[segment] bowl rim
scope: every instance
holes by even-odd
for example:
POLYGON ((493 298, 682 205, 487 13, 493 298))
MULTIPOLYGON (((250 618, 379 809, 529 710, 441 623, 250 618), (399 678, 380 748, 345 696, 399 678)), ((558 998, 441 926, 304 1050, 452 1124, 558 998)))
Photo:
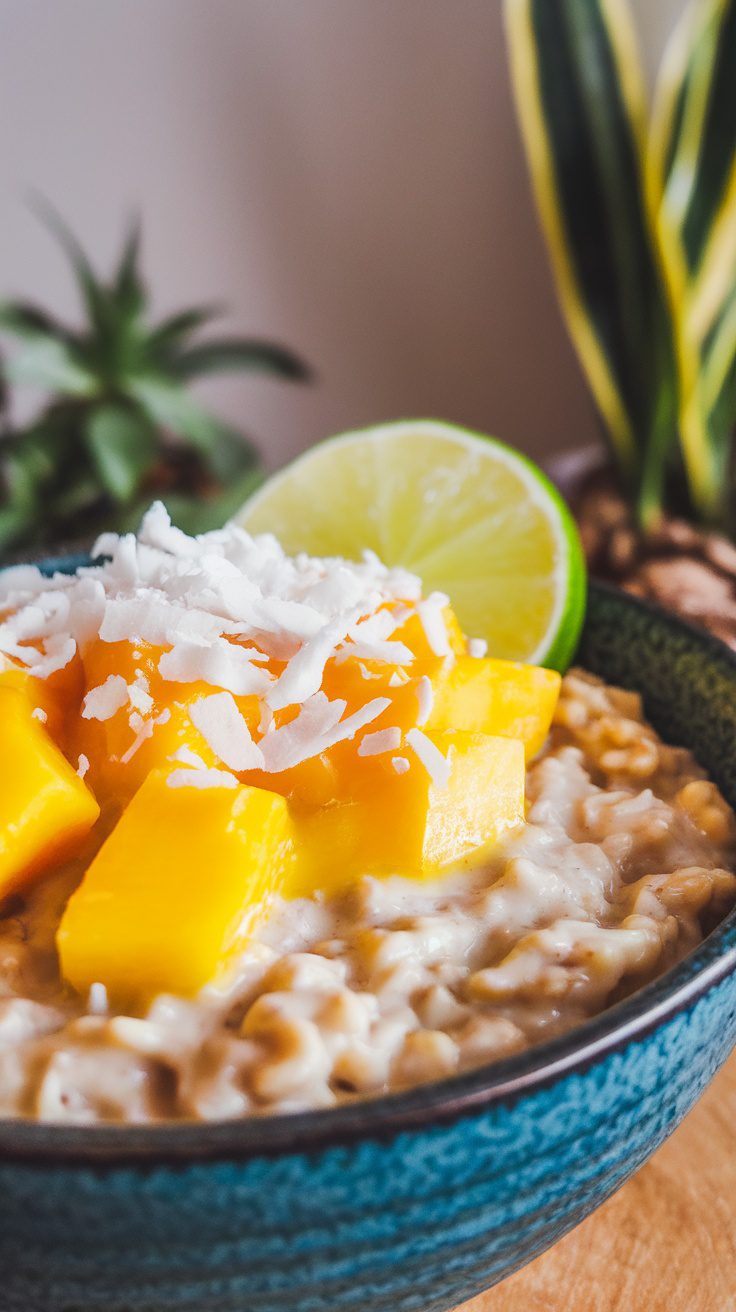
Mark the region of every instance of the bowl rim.
MULTIPOLYGON (((313 1152, 370 1141, 387 1141, 406 1131, 454 1122, 502 1104, 508 1106, 574 1072, 579 1074, 611 1054, 648 1034, 687 1008, 736 971, 736 906, 691 953, 669 970, 629 996, 557 1038, 540 1043, 519 1054, 407 1090, 349 1102, 334 1108, 207 1121, 181 1121, 122 1124, 71 1125, 0 1116, 0 1161, 26 1161, 87 1166, 99 1163, 132 1167, 183 1166, 202 1161, 237 1161, 313 1152)), ((598 580, 590 580, 590 591, 651 615, 674 632, 688 635, 736 681, 736 653, 713 635, 650 602, 598 580)), ((55 567, 80 563, 78 556, 47 563, 55 567)))

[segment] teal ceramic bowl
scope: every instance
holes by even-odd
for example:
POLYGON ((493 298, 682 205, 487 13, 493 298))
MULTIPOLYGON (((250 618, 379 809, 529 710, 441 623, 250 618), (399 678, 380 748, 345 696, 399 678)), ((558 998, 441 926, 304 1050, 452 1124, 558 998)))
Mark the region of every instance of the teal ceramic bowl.
MULTIPOLYGON (((736 1040, 736 916, 732 915, 679 967, 569 1035, 487 1068, 407 1093, 330 1111, 209 1125, 78 1129, 14 1122, 0 1123, 0 1304, 4 1312, 443 1312, 502 1279, 550 1246, 622 1184, 672 1132, 727 1057, 736 1040)), ((579 660, 606 679, 643 692, 648 714, 666 739, 690 747, 733 805, 736 801, 736 657, 718 642, 624 595, 593 587, 579 660)))

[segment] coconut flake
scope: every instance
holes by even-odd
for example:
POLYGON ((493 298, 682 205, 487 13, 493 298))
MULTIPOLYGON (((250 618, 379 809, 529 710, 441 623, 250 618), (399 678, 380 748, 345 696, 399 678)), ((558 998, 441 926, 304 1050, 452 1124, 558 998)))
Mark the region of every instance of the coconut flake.
POLYGON ((472 658, 481 659, 487 655, 488 647, 488 643, 486 639, 480 638, 473 638, 468 640, 468 653, 472 658))
POLYGON ((110 719, 121 709, 128 704, 129 696, 129 690, 125 680, 120 675, 109 675, 103 684, 97 686, 88 692, 83 701, 81 714, 83 718, 90 720, 106 721, 110 719))
MULTIPOLYGON (((134 712, 129 717, 130 726, 135 735, 133 742, 120 759, 121 764, 127 765, 140 748, 153 734, 156 724, 164 722, 163 714, 156 720, 148 719, 144 720, 140 713, 134 712)), ((167 707, 167 719, 170 714, 167 707)))
POLYGON ((270 728, 265 734, 260 743, 266 770, 271 773, 283 771, 319 753, 322 749, 319 744, 338 722, 346 709, 347 703, 342 699, 329 700, 324 693, 320 691, 304 702, 296 717, 287 724, 279 728, 270 728))
POLYGON ((73 637, 57 634, 43 641, 42 646, 44 655, 39 659, 34 660, 29 672, 36 678, 44 679, 64 668, 71 662, 77 651, 76 641, 73 637))
POLYGON ((424 675, 419 679, 416 689, 418 704, 418 709, 417 724, 422 725, 426 723, 431 713, 434 703, 434 693, 431 681, 428 676, 424 675))
POLYGON ((379 755, 394 750, 400 746, 401 740, 401 729, 397 726, 392 726, 387 728, 364 735, 357 749, 358 755, 364 757, 379 755))
POLYGON ((400 775, 406 773, 410 768, 410 762, 406 757, 400 756, 392 757, 392 766, 395 772, 400 775))
POLYGON ((90 763, 88 757, 83 753, 78 756, 78 764, 76 772, 81 779, 84 779, 90 767, 90 763))
POLYGON ((183 745, 178 748, 167 759, 168 761, 182 764, 194 769, 207 769, 206 761, 199 754, 195 752, 186 745, 183 745))
POLYGON ((444 593, 434 592, 426 600, 419 601, 416 608, 427 640, 434 654, 438 657, 449 655, 451 650, 444 613, 444 609, 449 603, 449 599, 444 593))
POLYGON ((288 724, 267 734, 261 742, 266 771, 280 772, 315 756, 342 741, 352 738, 358 730, 379 716, 390 704, 389 698, 376 698, 345 719, 340 719, 346 708, 346 702, 340 698, 330 701, 320 691, 306 702, 295 719, 288 724))
POLYGON ((172 649, 163 653, 158 662, 159 672, 164 680, 183 683, 203 682, 238 696, 262 694, 272 681, 270 675, 251 661, 250 649, 241 647, 221 638, 217 638, 206 647, 192 638, 179 641, 172 649))
POLYGON ((90 985, 88 996, 87 1010, 91 1015, 100 1016, 107 1016, 109 1009, 109 1004, 107 991, 105 985, 101 982, 95 982, 90 985))
POLYGON ((263 768, 264 760, 262 751, 254 742, 245 719, 230 692, 221 692, 198 700, 190 707, 189 717, 217 758, 233 770, 240 771, 263 768))
POLYGON ((398 641, 356 641, 346 645, 340 650, 337 660, 341 663, 347 659, 373 660, 379 662, 401 666, 410 665, 414 660, 414 655, 406 645, 398 641))
POLYGON ((133 709, 143 715, 148 715, 153 710, 154 700, 150 694, 148 681, 143 672, 139 670, 133 683, 127 685, 128 702, 133 709))
POLYGON ((280 677, 266 694, 266 701, 272 710, 283 709, 291 705, 304 703, 320 689, 326 664, 338 645, 343 641, 356 617, 354 612, 348 612, 325 625, 319 634, 305 642, 301 648, 291 659, 280 677))
POLYGON ((168 776, 166 782, 168 787, 173 788, 193 787, 201 789, 218 788, 222 787, 232 789, 239 787, 239 780, 231 772, 215 769, 192 769, 180 768, 172 771, 168 776))
POLYGON ((46 724, 48 719, 47 711, 40 707, 36 707, 31 711, 32 718, 36 719, 42 724, 46 724))
POLYGON ((427 735, 417 728, 412 728, 406 735, 407 742, 430 776, 434 786, 439 789, 444 789, 449 782, 451 767, 449 759, 445 757, 427 735))

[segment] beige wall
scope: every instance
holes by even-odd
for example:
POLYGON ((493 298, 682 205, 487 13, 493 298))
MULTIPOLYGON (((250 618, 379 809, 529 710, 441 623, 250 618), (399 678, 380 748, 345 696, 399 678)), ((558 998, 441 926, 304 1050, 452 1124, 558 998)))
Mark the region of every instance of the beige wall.
MULTIPOLYGON (((0 0, 0 292, 24 292, 72 313, 74 301, 62 260, 23 204, 26 189, 37 186, 61 208, 97 260, 111 261, 126 212, 138 205, 145 218, 146 261, 160 310, 221 295, 233 308, 233 326, 282 338, 309 356, 320 377, 309 391, 232 378, 209 386, 208 399, 257 437, 273 465, 328 432, 391 417, 430 413, 493 431, 539 455, 595 433, 595 420, 558 316, 529 195, 509 95, 499 0, 0 0)), ((650 61, 682 0, 637 0, 650 61)))

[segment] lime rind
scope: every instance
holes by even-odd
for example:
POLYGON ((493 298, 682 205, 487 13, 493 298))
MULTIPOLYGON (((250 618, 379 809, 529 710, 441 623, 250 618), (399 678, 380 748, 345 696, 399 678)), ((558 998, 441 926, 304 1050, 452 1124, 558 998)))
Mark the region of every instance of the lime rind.
POLYGON ((336 435, 316 445, 257 489, 235 520, 255 532, 274 531, 289 551, 306 550, 313 554, 355 556, 368 545, 391 565, 401 564, 421 575, 429 586, 447 590, 472 636, 484 636, 504 649, 524 629, 537 628, 523 649, 503 654, 564 671, 577 648, 586 602, 586 577, 583 553, 574 520, 556 488, 531 460, 497 439, 436 420, 406 420, 336 435), (333 449, 336 460, 324 462, 333 449))

